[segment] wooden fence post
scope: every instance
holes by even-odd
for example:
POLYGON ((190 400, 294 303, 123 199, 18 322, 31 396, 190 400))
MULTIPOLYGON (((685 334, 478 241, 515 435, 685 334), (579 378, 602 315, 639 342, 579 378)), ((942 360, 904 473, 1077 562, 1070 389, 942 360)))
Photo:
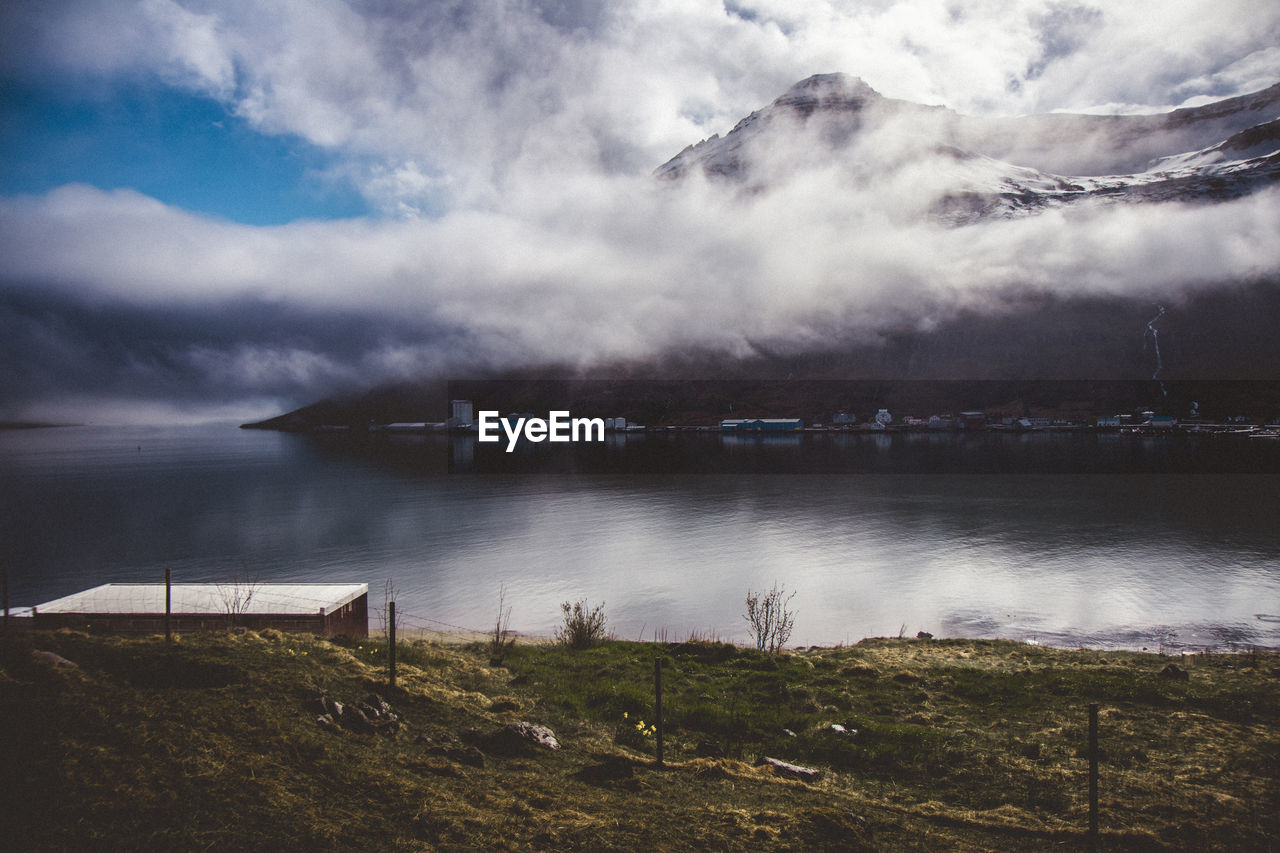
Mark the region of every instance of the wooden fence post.
POLYGON ((394 600, 389 602, 388 607, 389 611, 388 616, 389 646, 389 684, 393 689, 396 685, 396 616, 395 612, 396 606, 394 600))
POLYGON ((1089 736, 1088 747, 1089 769, 1089 837, 1091 846, 1096 850, 1099 834, 1098 795, 1098 764, 1099 760, 1098 737, 1098 713, 1099 705, 1095 703, 1088 706, 1089 720, 1089 736))
POLYGON ((171 568, 165 568, 165 613, 164 620, 165 638, 166 644, 172 644, 171 619, 171 568))
POLYGON ((662 697, 662 673, 663 659, 655 656, 654 663, 655 694, 656 736, 656 765, 662 768, 664 760, 664 740, 662 697))
POLYGON ((8 574, 7 563, 0 564, 0 587, 2 587, 3 607, 4 614, 3 623, 3 628, 6 634, 9 628, 10 613, 8 583, 8 574))

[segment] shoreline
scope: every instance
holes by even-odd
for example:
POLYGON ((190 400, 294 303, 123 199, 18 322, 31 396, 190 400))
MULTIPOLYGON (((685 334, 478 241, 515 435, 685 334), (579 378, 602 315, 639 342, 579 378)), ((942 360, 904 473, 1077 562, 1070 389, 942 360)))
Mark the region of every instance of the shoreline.
MULTIPOLYGON (((885 636, 866 636, 854 642, 821 643, 788 645, 780 651, 791 653, 853 649, 862 644, 891 642, 916 643, 921 645, 974 642, 1008 643, 1063 652, 1148 654, 1168 658, 1193 659, 1197 656, 1280 652, 1280 643, 1273 645, 1239 642, 1216 645, 1160 644, 1156 648, 1124 645, 1064 645, 1000 636, 885 636)), ((442 645, 459 646, 488 643, 493 638, 490 632, 453 630, 417 629, 400 628, 396 631, 397 643, 421 641, 442 645)), ((731 646, 738 649, 749 650, 753 648, 749 642, 729 639, 710 639, 692 635, 685 639, 630 639, 620 636, 609 636, 605 642, 626 642, 655 647, 700 643, 731 646)), ((509 631, 508 638, 523 646, 549 646, 558 643, 553 636, 509 631)), ((387 639, 387 632, 383 629, 370 629, 369 639, 387 639)))

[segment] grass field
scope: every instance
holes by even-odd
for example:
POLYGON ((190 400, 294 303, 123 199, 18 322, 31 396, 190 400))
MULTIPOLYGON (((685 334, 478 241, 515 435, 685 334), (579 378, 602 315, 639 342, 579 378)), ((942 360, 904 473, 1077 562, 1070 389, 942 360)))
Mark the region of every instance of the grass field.
POLYGON ((1280 654, 1254 653, 1178 659, 1188 679, 1160 675, 1171 658, 1135 653, 1057 650, 999 641, 879 640, 772 655, 720 643, 609 643, 580 651, 549 644, 519 645, 495 666, 483 644, 400 643, 397 687, 387 687, 385 640, 341 641, 263 632, 184 634, 170 647, 159 637, 126 638, 67 632, 13 634, 0 641, 0 809, 6 848, 17 850, 601 850, 1086 850, 1088 703, 1101 706, 1101 850, 1270 850, 1280 848, 1280 654), (395 733, 320 725, 321 694, 349 706, 382 697, 401 720, 395 733), (518 720, 551 727, 562 747, 515 749, 497 733, 518 720), (663 658, 665 767, 654 765, 654 658, 663 658), (764 755, 819 771, 818 779, 800 782, 757 763, 764 755))

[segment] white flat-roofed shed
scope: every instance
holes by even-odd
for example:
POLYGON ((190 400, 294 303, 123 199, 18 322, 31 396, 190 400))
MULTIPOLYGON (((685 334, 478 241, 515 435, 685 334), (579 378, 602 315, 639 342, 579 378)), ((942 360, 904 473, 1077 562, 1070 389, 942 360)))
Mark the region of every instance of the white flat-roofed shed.
MULTIPOLYGON (((367 583, 326 584, 230 583, 183 583, 170 585, 169 619, 172 631, 224 629, 232 625, 255 629, 270 628, 293 633, 335 634, 368 637, 367 583)), ((76 627, 109 631, 163 633, 166 610, 166 584, 109 583, 35 606, 30 610, 35 627, 76 627)))

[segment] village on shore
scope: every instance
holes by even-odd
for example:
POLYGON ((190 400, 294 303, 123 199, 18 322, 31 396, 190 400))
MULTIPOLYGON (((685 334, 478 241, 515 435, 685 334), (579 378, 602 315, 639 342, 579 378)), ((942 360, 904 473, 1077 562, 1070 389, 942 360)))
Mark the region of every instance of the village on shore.
MULTIPOLYGON (((968 432, 985 431, 1022 433, 1095 431, 1150 435, 1186 433, 1236 436, 1280 440, 1280 415, 1270 420, 1246 414, 1214 419, 1203 417, 1195 403, 1182 417, 1142 408, 1120 413, 1101 414, 1088 418, 1020 417, 976 411, 966 411, 897 416, 885 407, 865 417, 849 411, 836 412, 823 423, 791 417, 726 418, 714 423, 653 425, 638 424, 623 417, 574 417, 605 433, 708 432, 747 434, 942 432, 968 432)), ((371 433, 415 434, 435 433, 478 434, 478 423, 471 400, 451 400, 451 416, 443 422, 414 422, 370 423, 367 430, 371 433)), ((320 424, 309 427, 312 432, 346 432, 353 428, 345 424, 320 424)), ((500 419, 510 424, 539 417, 530 413, 506 413, 500 419)))

